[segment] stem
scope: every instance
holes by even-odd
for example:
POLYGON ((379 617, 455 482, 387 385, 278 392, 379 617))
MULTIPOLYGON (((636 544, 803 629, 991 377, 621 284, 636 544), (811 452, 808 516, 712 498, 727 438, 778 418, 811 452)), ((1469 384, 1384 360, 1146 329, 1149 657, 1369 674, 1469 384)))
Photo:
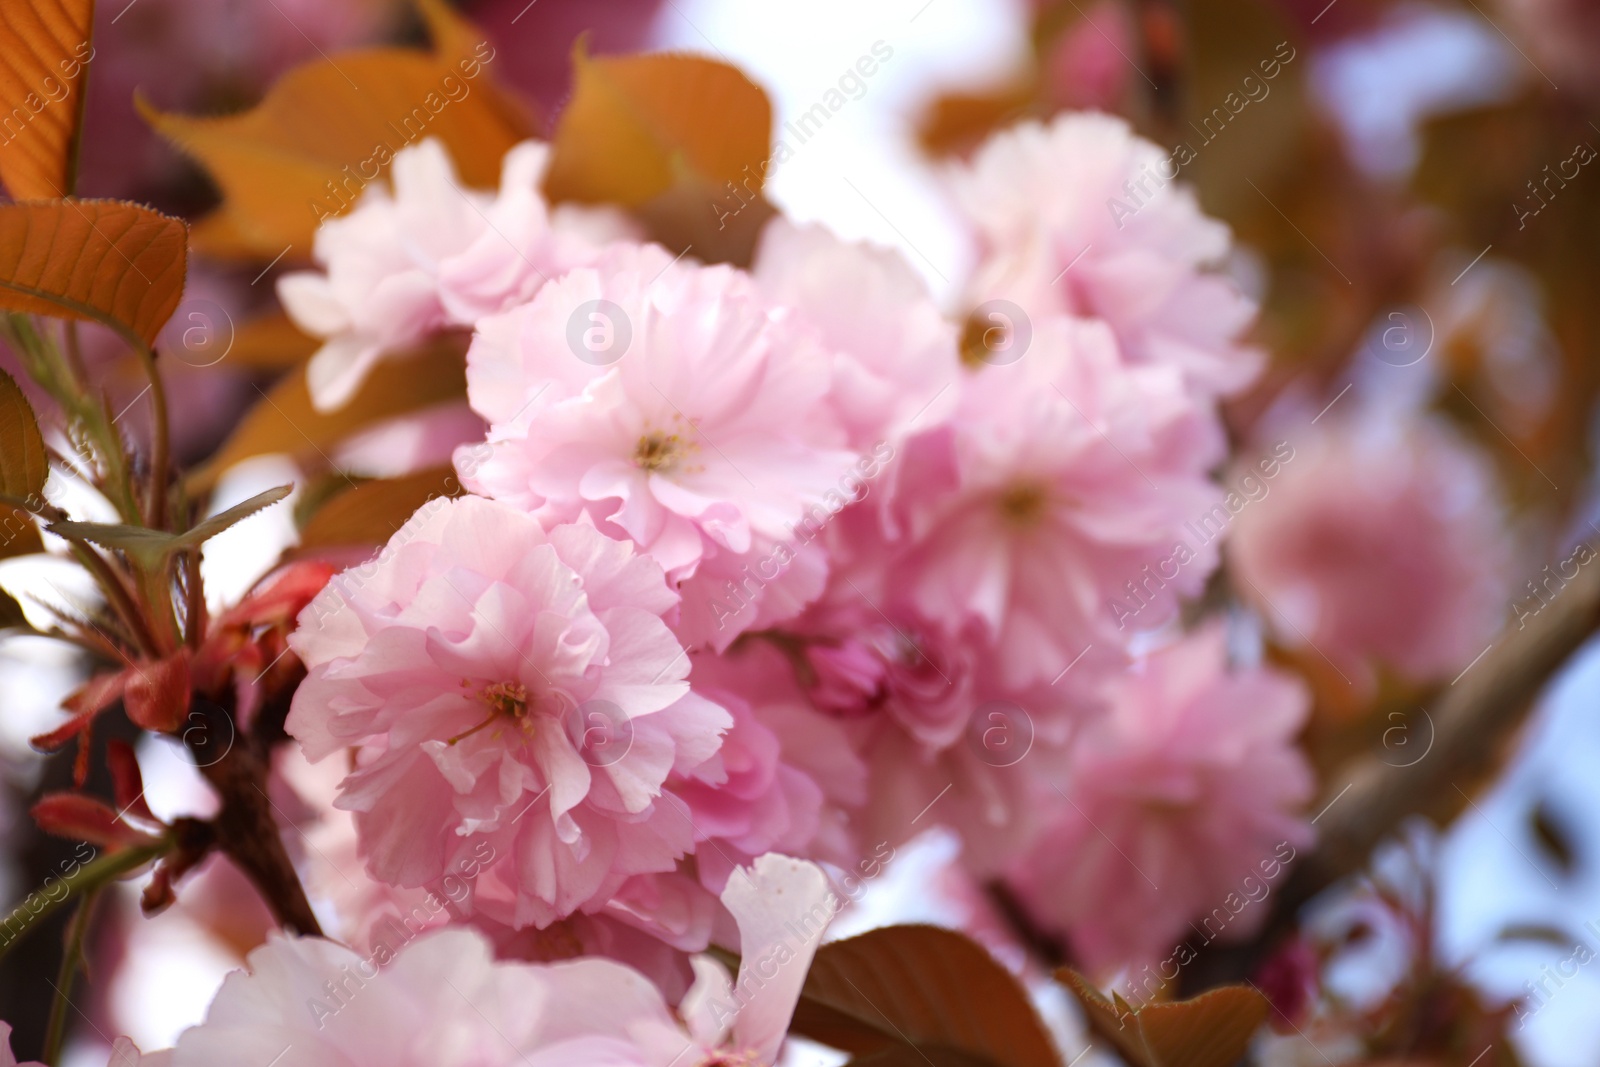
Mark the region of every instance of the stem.
POLYGON ((151 529, 166 529, 166 508, 170 453, 168 410, 164 387, 157 365, 155 351, 140 346, 139 355, 151 383, 152 409, 152 442, 151 485, 147 524, 151 529))
POLYGON ((53 1065, 59 1064, 66 1028, 66 1011, 70 1002, 70 991, 84 956, 84 945, 92 914, 100 889, 96 887, 87 891, 73 918, 67 934, 67 940, 55 987, 56 995, 52 1002, 47 1025, 43 1057, 45 1063, 53 1065))
POLYGON ((172 841, 163 839, 151 844, 103 854, 60 880, 65 890, 59 897, 52 898, 39 889, 10 911, 0 922, 0 930, 7 938, 0 943, 0 958, 4 957, 31 927, 33 923, 46 917, 77 895, 100 887, 131 872, 172 848, 172 841), (15 923, 18 932, 10 933, 15 923))
POLYGON ((284 845, 271 800, 265 790, 268 764, 252 739, 239 732, 228 709, 206 700, 194 709, 205 717, 201 727, 185 731, 184 738, 202 772, 222 800, 220 809, 213 821, 218 845, 251 881, 280 924, 301 935, 322 936, 321 929, 284 845), (219 756, 214 749, 223 743, 227 746, 219 756), (227 722, 216 721, 219 713, 227 722))
POLYGON ((207 625, 203 583, 200 570, 201 556, 199 548, 184 552, 186 609, 186 634, 190 646, 197 652, 201 647, 207 625))

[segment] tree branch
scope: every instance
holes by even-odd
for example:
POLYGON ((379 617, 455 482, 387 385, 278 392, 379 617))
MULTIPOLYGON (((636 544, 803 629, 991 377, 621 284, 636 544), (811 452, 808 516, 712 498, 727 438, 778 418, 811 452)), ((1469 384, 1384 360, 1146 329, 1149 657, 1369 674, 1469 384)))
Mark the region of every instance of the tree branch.
POLYGON ((1298 863, 1261 932, 1248 943, 1207 950, 1182 977, 1186 992, 1248 977, 1293 924, 1299 908, 1326 887, 1365 866, 1373 849, 1408 816, 1423 815, 1443 823, 1459 812, 1476 784, 1496 770, 1509 752, 1509 740, 1528 715, 1545 683, 1600 625, 1600 565, 1582 569, 1540 612, 1503 631, 1481 658, 1441 692, 1424 719, 1407 725, 1407 749, 1380 750, 1356 757, 1326 779, 1324 794, 1317 805, 1318 846, 1298 863), (1432 742, 1421 758, 1411 759, 1408 746, 1422 743, 1430 727, 1432 742))

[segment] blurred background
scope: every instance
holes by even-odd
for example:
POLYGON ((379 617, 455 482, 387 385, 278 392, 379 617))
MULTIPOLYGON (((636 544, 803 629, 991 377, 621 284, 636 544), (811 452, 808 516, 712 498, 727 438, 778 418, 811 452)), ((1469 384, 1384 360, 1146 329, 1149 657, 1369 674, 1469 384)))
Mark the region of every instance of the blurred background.
MULTIPOLYGON (((460 5, 497 45, 496 73, 524 92, 547 129, 570 83, 570 50, 582 33, 595 54, 667 48, 713 55, 737 65, 768 91, 792 155, 769 175, 767 194, 786 215, 900 249, 955 314, 975 249, 949 203, 943 171, 995 129, 1072 108, 1119 112, 1172 155, 1207 212, 1228 222, 1240 244, 1231 270, 1263 305, 1256 338, 1271 356, 1271 371, 1227 412, 1241 455, 1250 456, 1294 427, 1305 462, 1251 508, 1253 525, 1352 555, 1338 576, 1355 597, 1416 575, 1421 558, 1465 561, 1401 592, 1438 610, 1391 617, 1395 632, 1343 634, 1352 658, 1327 658, 1295 639, 1302 589, 1270 558, 1230 555, 1229 567, 1256 580, 1265 653, 1302 669, 1318 692, 1308 745, 1322 768, 1378 738, 1408 759, 1432 740, 1411 712, 1468 670, 1498 630, 1537 615, 1600 547, 1594 464, 1600 379, 1600 166, 1600 3, 1586 0, 883 0, 494 0, 460 5), (1409 648, 1435 637, 1442 613, 1488 620, 1422 667, 1363 659, 1363 638, 1409 648), (1400 528, 1375 487, 1399 475, 1419 479, 1445 502, 1439 527, 1400 528), (802 139, 786 130, 833 90, 848 101, 802 139), (851 74, 859 57, 889 53, 869 78, 851 74)), ((1428 868, 1423 936, 1362 915, 1360 899, 1326 906, 1317 918, 1346 949, 1337 977, 1351 1003, 1382 996, 1424 951, 1430 968, 1462 977, 1490 1004, 1539 1003, 1512 1031, 1526 1062, 1554 1067, 1600 1062, 1600 965, 1557 970, 1579 944, 1600 945, 1600 644, 1592 640, 1541 692, 1486 783, 1467 781, 1439 800, 1436 823, 1409 825, 1377 866, 1428 868)), ((162 110, 215 114, 252 105, 283 70, 329 51, 421 36, 410 6, 385 0, 111 0, 97 7, 81 194, 137 198, 194 219, 214 197, 199 172, 153 134, 133 109, 135 91, 162 110)), ((119 934, 139 955, 86 1009, 149 1048, 169 1045, 268 923, 245 883, 215 868, 212 888, 146 924, 123 899, 119 934)), ((40 640, 0 645, 0 745, 7 784, 0 889, 16 899, 62 862, 71 847, 38 837, 25 813, 27 798, 67 768, 27 748, 77 678, 75 663, 40 640)), ((964 922, 963 903, 929 891, 949 844, 934 836, 874 892, 867 916, 964 922)), ((188 457, 205 456, 253 395, 251 368, 195 376, 177 436, 188 457)), ((198 268, 188 294, 241 320, 272 300, 254 265, 198 268)), ((149 739, 140 752, 158 815, 203 804, 204 789, 179 752, 149 739)), ((45 1003, 22 981, 56 937, 40 936, 0 967, 0 994, 22 1037, 45 1003)), ((220 594, 244 588, 251 576, 221 538, 206 560, 220 594)), ((109 364, 105 373, 135 396, 136 370, 109 364)), ((75 1062, 104 1063, 103 1045, 81 1040, 75 1062)), ((1340 646, 1341 634, 1320 632, 1317 648, 1340 646)))

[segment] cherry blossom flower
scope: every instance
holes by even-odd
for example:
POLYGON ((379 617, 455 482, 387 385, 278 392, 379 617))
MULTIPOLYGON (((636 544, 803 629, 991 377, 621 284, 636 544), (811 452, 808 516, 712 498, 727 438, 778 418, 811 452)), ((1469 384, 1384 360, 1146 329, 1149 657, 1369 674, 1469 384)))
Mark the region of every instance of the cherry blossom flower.
POLYGON ((1204 395, 1231 394, 1250 384, 1262 366, 1261 354, 1239 342, 1255 315, 1254 305, 1218 267, 1230 250, 1227 226, 1202 214, 1192 192, 1175 178, 1185 159, 1135 136, 1124 120, 1093 112, 1063 115, 1046 125, 1028 122, 991 138, 953 178, 958 201, 978 232, 983 255, 972 286, 973 300, 1010 299, 1035 321, 1054 311, 1096 317, 1108 323, 1131 360, 1175 367, 1204 395))
MULTIPOLYGON (((1227 552, 1244 597, 1258 604, 1278 640, 1320 662, 1323 656, 1351 681, 1366 685, 1372 663, 1381 662, 1417 681, 1449 676, 1477 656, 1506 621, 1509 549, 1499 492, 1487 461, 1446 428, 1421 413, 1413 413, 1403 428, 1358 416, 1344 423, 1331 418, 1294 442, 1294 458, 1271 489, 1271 497, 1238 514, 1227 552)), ((1532 611, 1545 603, 1529 594, 1532 611)))
POLYGON ((325 341, 307 366, 309 389, 319 410, 337 409, 349 401, 374 366, 448 327, 470 327, 481 317, 526 300, 540 285, 572 264, 592 258, 603 243, 632 231, 614 212, 579 209, 548 210, 538 189, 548 158, 548 145, 525 141, 506 154, 498 196, 463 187, 442 144, 430 138, 394 154, 390 175, 392 191, 379 182, 365 188, 351 212, 324 220, 314 240, 313 258, 323 271, 293 272, 279 279, 278 292, 286 310, 301 328, 325 341))
POLYGON ((310 671, 295 697, 287 725, 313 761, 355 747, 358 767, 342 784, 338 805, 354 812, 363 855, 374 877, 406 888, 427 885, 460 867, 481 841, 492 846, 496 859, 478 874, 464 911, 480 911, 510 926, 546 925, 577 910, 600 908, 631 874, 668 871, 694 844, 693 826, 678 803, 662 792, 668 773, 696 768, 714 755, 731 721, 727 711, 688 690, 688 658, 663 619, 676 604, 657 564, 587 526, 566 525, 546 531, 530 517, 494 502, 471 497, 431 503, 411 518, 373 562, 340 574, 302 614, 290 643, 310 671))
POLYGON ((812 956, 838 904, 818 867, 770 853, 730 880, 722 901, 738 924, 741 967, 736 983, 708 956, 695 959, 696 981, 675 1015, 656 987, 643 975, 624 965, 597 957, 547 964, 495 961, 487 939, 460 927, 423 933, 402 946, 384 946, 366 955, 327 940, 276 936, 249 954, 247 969, 228 976, 201 1023, 183 1032, 172 1052, 144 1058, 171 1067, 200 1067, 222 1062, 270 1062, 291 1047, 305 1061, 354 1067, 408 1065, 435 1067, 510 1067, 521 1064, 625 1064, 655 1067, 736 1063, 759 1067, 776 1063, 812 956), (417 1026, 419 1009, 426 1012, 428 1026, 417 1026))
POLYGON ((827 403, 831 362, 826 348, 802 321, 762 301, 748 276, 728 268, 677 264, 657 246, 621 247, 608 252, 594 268, 577 268, 544 288, 528 305, 482 323, 468 355, 469 400, 491 424, 487 449, 462 449, 457 453, 457 469, 468 488, 527 510, 548 525, 587 516, 607 532, 628 537, 659 562, 682 591, 686 610, 679 631, 687 643, 726 647, 741 631, 794 613, 821 589, 822 559, 791 567, 797 554, 789 545, 808 508, 822 505, 859 463, 827 403), (573 339, 599 314, 616 350, 587 351, 573 339), (742 613, 731 627, 723 624, 734 609, 707 613, 706 604, 731 596, 763 600, 765 609, 742 613))
POLYGON ((953 408, 959 371, 956 330, 934 303, 923 281, 896 251, 841 240, 820 225, 798 226, 779 216, 766 225, 751 273, 769 300, 802 312, 833 350, 834 376, 829 399, 847 430, 851 446, 861 451, 939 425, 953 408))
POLYGON ((1155 652, 1110 685, 1108 712, 1085 727, 1071 748, 1058 788, 1042 794, 1058 816, 1013 871, 1012 881, 1036 917, 1069 935, 1076 955, 1099 973, 1161 960, 1196 932, 1189 924, 1198 920, 1204 938, 1235 938, 1251 932, 1264 915, 1260 893, 1311 839, 1311 828, 1292 813, 1312 796, 1312 772, 1293 742, 1309 711, 1309 692, 1296 677, 1268 668, 1228 669, 1223 628, 1215 624, 1155 652))
POLYGON ((1107 326, 1086 320, 1053 319, 1035 323, 1032 347, 1018 363, 981 368, 964 386, 961 407, 948 427, 911 443, 896 488, 895 510, 903 516, 910 548, 890 566, 888 583, 904 592, 921 615, 958 635, 976 621, 995 650, 1002 684, 1019 687, 1059 677, 1082 654, 1120 649, 1137 629, 1153 629, 1174 615, 1179 597, 1198 593, 1217 561, 1214 543, 1192 544, 1182 525, 1221 497, 1205 470, 1222 456, 1221 430, 1206 408, 1187 394, 1176 369, 1125 364, 1107 326), (1125 625, 1131 610, 1119 604, 1130 588, 1140 591, 1142 605, 1135 626, 1125 625))

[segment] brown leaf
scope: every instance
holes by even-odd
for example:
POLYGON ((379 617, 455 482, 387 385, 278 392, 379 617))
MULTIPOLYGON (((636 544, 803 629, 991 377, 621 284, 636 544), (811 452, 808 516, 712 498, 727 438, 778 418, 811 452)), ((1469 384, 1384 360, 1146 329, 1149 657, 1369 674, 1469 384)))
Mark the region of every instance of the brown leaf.
POLYGON ((19 602, 5 590, 0 589, 0 631, 11 629, 31 630, 32 628, 19 602))
MULTIPOLYGON (((206 248, 215 240, 223 254, 275 257, 297 246, 296 257, 309 255, 311 236, 321 219, 345 211, 367 185, 385 174, 393 153, 425 137, 439 138, 468 186, 496 187, 502 155, 528 133, 516 109, 486 76, 497 53, 482 37, 467 57, 383 47, 342 53, 303 64, 284 75, 255 109, 223 117, 195 117, 161 113, 140 99, 139 110, 159 133, 204 166, 223 193, 223 207, 197 233, 197 247, 206 248)), ((454 19, 449 39, 440 43, 447 52, 464 48, 468 24, 454 19)))
POLYGON ((229 365, 268 369, 284 369, 305 363, 319 349, 320 341, 300 331, 286 315, 280 312, 266 315, 248 321, 237 327, 225 358, 229 365))
POLYGON ((349 403, 334 412, 318 412, 312 405, 303 368, 293 370, 276 383, 244 417, 232 435, 204 466, 191 473, 191 483, 199 488, 212 485, 221 472, 244 459, 267 454, 289 454, 314 465, 331 463, 326 454, 337 442, 373 423, 466 394, 463 343, 460 338, 444 337, 413 355, 387 360, 375 368, 349 403))
POLYGON ((793 1032, 861 1057, 866 1062, 900 1065, 927 1057, 939 1067, 1060 1067, 1052 1043, 1019 982, 979 944, 953 931, 920 924, 880 928, 856 937, 823 945, 816 954, 790 1028, 793 1032))
POLYGON ((46 449, 35 415, 23 392, 12 377, 0 369, 0 493, 25 500, 41 494, 49 473, 46 449))
POLYGON ((130 668, 124 695, 124 705, 129 719, 142 728, 158 732, 172 732, 188 715, 190 696, 190 672, 187 652, 183 651, 159 660, 141 662, 130 668))
POLYGON ((45 551, 40 533, 30 514, 24 510, 0 507, 0 559, 39 553, 45 551))
POLYGON ((677 250, 693 241, 697 258, 712 261, 747 259, 755 241, 749 236, 772 211, 760 194, 771 157, 771 107, 763 91, 733 66, 701 57, 671 54, 590 58, 580 46, 574 57, 575 87, 555 133, 544 190, 551 200, 619 204, 636 210, 652 228, 652 235, 677 250), (740 223, 733 234, 725 235, 725 217, 740 223))
POLYGON ((77 150, 77 133, 81 117, 81 90, 86 65, 95 55, 90 40, 93 0, 33 0, 0 5, 0 116, 0 176, 14 200, 58 198, 70 194, 77 150))
POLYGON ((111 200, 57 200, 0 205, 0 308, 97 322, 112 328, 134 346, 150 346, 177 306, 184 290, 186 266, 186 227, 183 222, 139 205, 111 200))
POLYGON ((435 497, 458 495, 462 490, 451 468, 436 468, 399 478, 368 481, 338 493, 312 514, 301 530, 301 549, 356 545, 382 545, 424 504, 435 497))
POLYGON ((1264 1021, 1270 1005, 1254 987, 1238 985, 1216 988, 1189 1000, 1146 1004, 1136 1011, 1115 992, 1109 1000, 1085 978, 1070 968, 1061 968, 1055 976, 1079 999, 1093 1031, 1113 1044, 1133 1067, 1231 1067, 1242 1058, 1254 1034, 1264 1021))

